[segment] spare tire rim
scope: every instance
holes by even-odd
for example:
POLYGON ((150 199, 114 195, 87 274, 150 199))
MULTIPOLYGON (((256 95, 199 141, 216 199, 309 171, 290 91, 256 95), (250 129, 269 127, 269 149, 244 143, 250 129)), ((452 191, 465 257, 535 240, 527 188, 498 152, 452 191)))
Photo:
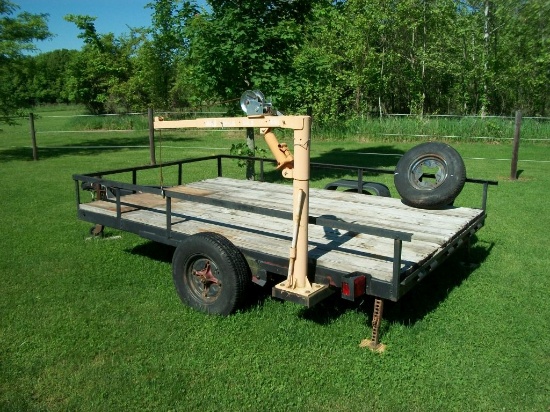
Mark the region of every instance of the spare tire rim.
POLYGON ((419 190, 432 190, 440 186, 447 179, 447 164, 444 159, 429 154, 428 156, 424 156, 412 163, 409 169, 409 180, 412 186, 419 190))
POLYGON ((222 291, 222 282, 215 276, 220 272, 215 262, 207 258, 201 256, 197 256, 188 263, 190 263, 186 272, 189 288, 197 299, 201 301, 210 303, 216 300, 220 295, 222 291))

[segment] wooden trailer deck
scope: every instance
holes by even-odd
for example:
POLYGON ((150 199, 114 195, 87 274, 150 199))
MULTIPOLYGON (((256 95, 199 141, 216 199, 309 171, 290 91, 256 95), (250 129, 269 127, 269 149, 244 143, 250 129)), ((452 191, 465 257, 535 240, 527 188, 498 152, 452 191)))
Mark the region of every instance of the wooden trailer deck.
MULTIPOLYGON (((292 233, 292 221, 281 217, 266 216, 246 210, 248 206, 292 213, 292 186, 220 177, 164 189, 164 194, 139 193, 122 196, 118 212, 115 200, 96 201, 78 205, 81 218, 89 213, 95 216, 91 221, 98 223, 97 216, 105 216, 108 221, 129 222, 134 226, 141 228, 139 233, 145 237, 155 238, 146 234, 165 233, 168 224, 173 235, 190 235, 206 231, 219 232, 242 250, 257 251, 280 262, 288 259, 292 233), (225 207, 214 200, 239 203, 244 208, 225 207), (167 220, 167 199, 171 199, 168 209, 172 217, 167 220), (205 199, 206 203, 195 201, 198 197, 205 199), (176 198, 180 193, 185 198, 176 198)), ((404 205, 399 199, 320 189, 310 189, 310 216, 371 227, 379 230, 400 232, 411 240, 402 242, 399 282, 423 265, 437 266, 434 258, 453 249, 482 226, 486 215, 484 210, 460 207, 451 207, 441 210, 423 210, 404 205)), ((317 270, 364 274, 382 283, 394 283, 395 243, 391 236, 383 237, 367 233, 309 224, 309 259, 317 270)), ((400 296, 392 296, 395 301, 400 296)))

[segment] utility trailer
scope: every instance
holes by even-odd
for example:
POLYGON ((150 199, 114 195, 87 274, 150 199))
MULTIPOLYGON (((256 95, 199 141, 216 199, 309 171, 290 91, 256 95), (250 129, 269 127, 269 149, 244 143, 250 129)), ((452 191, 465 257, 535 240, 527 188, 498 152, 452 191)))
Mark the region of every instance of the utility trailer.
POLYGON ((227 314, 234 310, 245 293, 249 282, 265 285, 269 279, 286 279, 271 289, 273 296, 311 307, 334 292, 351 301, 366 295, 375 297, 372 337, 365 344, 375 350, 383 349, 378 336, 384 300, 397 301, 461 246, 469 247, 470 238, 485 224, 488 186, 497 182, 469 179, 465 181, 482 185, 482 208, 446 207, 435 211, 406 206, 400 199, 308 187, 310 168, 340 169, 357 174, 357 188, 362 187, 364 172, 394 173, 385 169, 309 163, 310 129, 308 116, 260 116, 256 117, 165 121, 156 118, 155 128, 218 127, 259 127, 266 136, 275 126, 295 129, 294 148, 297 157, 289 162, 279 154, 289 155, 287 148, 277 143, 280 153, 275 154, 277 167, 285 176, 293 179, 293 186, 262 181, 263 172, 270 159, 253 158, 260 166, 260 179, 256 181, 223 177, 224 162, 244 157, 224 155, 182 160, 159 165, 135 167, 74 176, 78 218, 96 225, 92 230, 98 234, 104 226, 134 233, 147 239, 176 247, 172 265, 175 286, 182 300, 196 309, 210 313, 227 314), (212 178, 183 184, 185 168, 199 161, 212 171, 212 178), (174 175, 174 181, 155 186, 140 184, 140 174, 162 167, 163 175, 174 175), (92 188, 98 194, 92 202, 82 202, 82 188, 92 188), (300 162, 306 170, 297 170, 300 162))

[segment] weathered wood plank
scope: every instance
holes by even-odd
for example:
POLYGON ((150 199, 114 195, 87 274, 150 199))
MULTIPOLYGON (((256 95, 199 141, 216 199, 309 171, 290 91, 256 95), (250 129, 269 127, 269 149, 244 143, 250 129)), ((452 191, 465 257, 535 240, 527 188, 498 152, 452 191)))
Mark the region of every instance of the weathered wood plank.
MULTIPOLYGON (((316 189, 311 189, 310 196, 310 214, 314 216, 333 216, 336 203, 338 212, 338 218, 351 223, 358 223, 369 226, 415 233, 418 238, 430 241, 439 237, 444 240, 463 227, 465 219, 470 220, 482 214, 480 210, 464 208, 453 208, 445 210, 428 211, 414 208, 404 205, 397 199, 316 189)), ((267 183, 260 183, 255 190, 252 186, 253 182, 220 178, 210 181, 205 181, 192 184, 207 188, 212 191, 211 197, 245 203, 255 206, 270 207, 274 209, 290 212, 292 208, 292 188, 284 185, 275 185, 267 183), (214 190, 216 183, 220 179, 217 191, 214 190), (220 190, 220 183, 226 190, 220 190)))
MULTIPOLYGON (((347 222, 412 233, 412 241, 403 243, 401 270, 404 270, 427 259, 436 253, 483 212, 476 209, 458 208, 430 211, 412 208, 403 204, 397 199, 316 189, 310 189, 310 216, 330 216, 347 222)), ((212 231, 222 234, 239 247, 258 251, 287 260, 292 236, 292 221, 283 219, 264 216, 244 211, 172 198, 172 231, 190 235, 203 231, 212 231)), ((317 266, 340 271, 368 273, 381 280, 391 281, 393 268, 393 240, 365 234, 359 234, 310 224, 309 231, 309 257, 316 260, 317 266)), ((223 178, 216 178, 167 189, 167 193, 182 193, 230 201, 288 212, 292 212, 292 186, 223 178)), ((166 200, 162 196, 145 193, 123 196, 123 218, 162 229, 166 227, 166 200)), ((112 216, 116 215, 116 206, 109 202, 93 202, 79 206, 84 210, 90 210, 112 216)))
MULTIPOLYGON (((218 214, 216 219, 214 215, 202 215, 200 219, 188 218, 172 224, 171 230, 189 235, 205 231, 210 231, 222 234, 239 247, 252 250, 259 250, 264 253, 284 259, 288 258, 291 239, 291 222, 281 220, 280 231, 255 225, 253 229, 243 225, 242 216, 226 214, 218 214), (224 219, 227 217, 232 217, 237 219, 224 219)), ((314 232, 322 232, 322 228, 310 230, 310 240, 309 245, 310 257, 317 260, 317 265, 323 267, 340 271, 349 272, 361 270, 377 278, 390 281, 392 270, 391 255, 385 257, 391 250, 393 254, 393 244, 389 246, 380 243, 376 248, 362 249, 357 245, 352 244, 353 237, 344 236, 340 239, 323 239, 322 234, 314 232), (368 264, 364 261, 369 258, 368 264)), ((140 211, 124 217, 133 221, 160 227, 165 227, 165 220, 162 214, 140 211)), ((408 252, 404 252, 402 269, 411 266, 407 258, 408 252)), ((249 217, 258 218, 258 215, 249 217)), ((413 260, 419 257, 414 255, 413 260)))

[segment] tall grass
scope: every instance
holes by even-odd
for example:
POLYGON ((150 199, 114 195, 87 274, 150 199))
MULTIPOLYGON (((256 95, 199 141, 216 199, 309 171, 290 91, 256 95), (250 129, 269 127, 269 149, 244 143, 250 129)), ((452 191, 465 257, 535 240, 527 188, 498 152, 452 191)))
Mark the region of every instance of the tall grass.
POLYGON ((72 117, 66 120, 65 127, 69 130, 148 130, 148 120, 146 114, 132 114, 130 115, 109 115, 87 116, 72 117))
MULTIPOLYGON (((123 131, 136 130, 148 130, 149 127, 147 113, 117 114, 94 115, 78 114, 75 111, 68 108, 66 112, 60 111, 55 111, 52 107, 45 110, 40 110, 35 113, 35 127, 40 130, 45 131, 58 131, 63 132, 76 131, 125 130, 123 131)), ((211 111, 207 112, 160 112, 155 114, 171 120, 189 119, 199 117, 210 117, 223 115, 224 113, 220 111, 211 111)), ((27 120, 21 119, 22 124, 27 120)))
MULTIPOLYGON (((335 139, 343 139, 353 136, 360 136, 366 138, 391 141, 400 140, 449 140, 453 141, 476 140, 496 141, 503 140, 511 140, 514 134, 515 122, 514 118, 476 117, 412 117, 393 116, 380 119, 375 118, 365 119, 357 119, 330 124, 316 126, 315 132, 328 138, 335 139)), ((522 120, 521 129, 521 139, 526 140, 543 140, 550 141, 550 119, 541 119, 527 118, 522 120)))
MULTIPOLYGON (((347 140, 356 138, 391 142, 395 141, 412 142, 427 140, 443 140, 451 142, 470 141, 500 142, 512 140, 514 134, 515 118, 499 117, 405 116, 387 116, 381 119, 377 118, 354 119, 322 124, 313 121, 313 134, 321 139, 347 140)), ((39 107, 35 114, 37 129, 42 132, 55 131, 67 132, 71 131, 148 130, 147 114, 129 114, 92 116, 79 114, 79 106, 65 108, 65 112, 57 106, 39 107)), ((521 125, 521 139, 525 141, 546 142, 550 141, 550 118, 523 118, 521 125)), ((214 110, 205 112, 192 112, 188 111, 155 113, 171 120, 188 119, 199 117, 217 117, 225 115, 219 107, 214 110)), ((280 130, 279 135, 289 138, 293 133, 288 130, 280 130)))

